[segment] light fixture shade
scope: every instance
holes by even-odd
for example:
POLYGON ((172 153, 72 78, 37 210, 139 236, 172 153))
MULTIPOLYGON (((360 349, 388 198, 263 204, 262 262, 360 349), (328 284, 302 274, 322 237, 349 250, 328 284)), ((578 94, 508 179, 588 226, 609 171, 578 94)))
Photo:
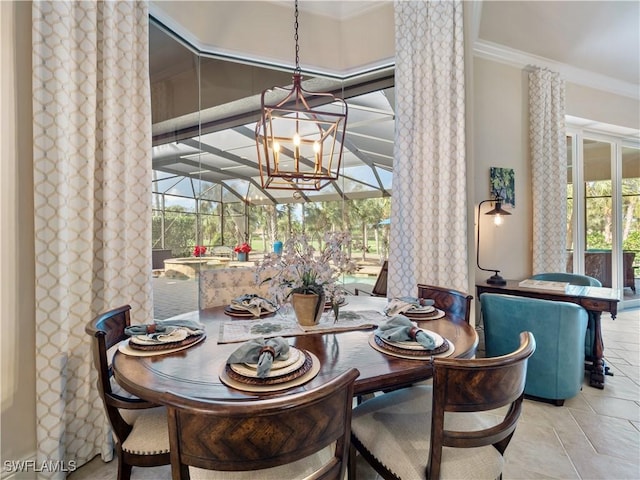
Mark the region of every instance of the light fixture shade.
POLYGON ((511 215, 511 213, 507 211, 502 209, 502 204, 501 200, 497 199, 495 201, 495 207, 491 210, 485 213, 485 215, 493 216, 500 215, 511 215))
POLYGON ((263 92, 261 98, 261 116, 256 125, 256 142, 260 175, 263 188, 294 190, 319 190, 338 177, 343 151, 343 141, 345 134, 348 108, 346 102, 330 93, 307 92, 301 86, 302 75, 296 72, 293 76, 293 84, 291 89, 276 87, 263 92), (275 102, 269 104, 265 97, 274 95, 270 92, 282 93, 275 102))

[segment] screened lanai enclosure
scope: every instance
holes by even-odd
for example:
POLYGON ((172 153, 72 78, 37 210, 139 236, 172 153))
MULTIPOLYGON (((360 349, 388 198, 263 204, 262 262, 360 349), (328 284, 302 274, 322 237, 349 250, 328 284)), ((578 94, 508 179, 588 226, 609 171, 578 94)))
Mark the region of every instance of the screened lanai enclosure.
MULTIPOLYGON (((222 246, 231 247, 247 241, 257 251, 269 251, 276 241, 286 239, 290 234, 304 232, 312 235, 332 229, 348 230, 354 233, 354 242, 365 254, 372 249, 383 255, 389 230, 382 221, 389 218, 394 134, 394 95, 392 66, 344 80, 303 74, 303 89, 331 93, 346 100, 348 107, 347 135, 336 138, 344 152, 338 178, 319 191, 262 189, 256 143, 256 123, 259 117, 261 92, 276 85, 289 86, 293 77, 290 70, 243 63, 236 59, 216 58, 192 50, 157 23, 150 24, 150 60, 153 124, 153 250, 170 251, 173 257, 189 256, 196 245, 206 246, 209 250, 222 246)), ((343 108, 335 102, 322 106, 327 111, 343 108)))

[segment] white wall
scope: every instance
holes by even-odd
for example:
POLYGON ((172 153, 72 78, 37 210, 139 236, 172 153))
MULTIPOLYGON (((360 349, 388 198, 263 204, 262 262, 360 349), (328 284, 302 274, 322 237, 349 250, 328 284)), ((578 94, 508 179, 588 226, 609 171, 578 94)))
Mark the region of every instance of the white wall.
POLYGON ((610 93, 579 85, 568 83, 566 90, 566 106, 568 115, 614 125, 636 129, 640 129, 640 102, 639 100, 610 93))
MULTIPOLYGON (((512 213, 500 227, 495 227, 490 217, 483 214, 492 208, 489 203, 483 204, 481 214, 480 263, 481 267, 499 269, 503 277, 509 279, 523 278, 531 272, 531 192, 527 126, 528 122, 527 91, 527 78, 522 69, 483 59, 475 58, 474 65, 473 133, 475 172, 474 184, 476 216, 478 203, 490 197, 489 176, 489 167, 513 168, 515 175, 515 208, 506 208, 512 213)), ((483 281, 493 273, 476 270, 475 280, 483 281)))
POLYGON ((35 355, 34 259, 32 150, 31 91, 31 2, 0 2, 0 99, 0 143, 1 147, 0 168, 0 288, 1 391, 2 397, 0 452, 2 460, 18 460, 31 458, 36 448, 35 381, 35 355))

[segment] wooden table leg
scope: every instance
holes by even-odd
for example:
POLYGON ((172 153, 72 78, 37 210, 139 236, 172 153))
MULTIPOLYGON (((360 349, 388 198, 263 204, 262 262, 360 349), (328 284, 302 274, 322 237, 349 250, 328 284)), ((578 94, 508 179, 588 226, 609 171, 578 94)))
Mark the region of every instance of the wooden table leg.
POLYGON ((593 362, 590 374, 590 386, 601 389, 604 389, 605 380, 603 356, 604 349, 601 331, 601 312, 597 311, 590 311, 593 313, 594 325, 594 342, 592 351, 593 355, 593 362))

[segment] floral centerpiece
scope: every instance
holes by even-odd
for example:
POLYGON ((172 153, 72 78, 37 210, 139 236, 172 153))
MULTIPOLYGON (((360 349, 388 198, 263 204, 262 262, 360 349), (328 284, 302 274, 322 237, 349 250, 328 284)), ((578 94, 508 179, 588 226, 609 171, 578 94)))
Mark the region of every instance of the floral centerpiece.
POLYGON ((196 245, 194 248, 193 252, 193 256, 198 257, 205 255, 207 248, 206 246, 196 245))
MULTIPOLYGON (((331 304, 337 319, 339 304, 345 294, 338 282, 341 274, 355 271, 355 264, 343 249, 351 240, 350 234, 346 232, 329 232, 324 235, 322 248, 316 249, 307 235, 294 236, 285 242, 281 254, 272 253, 266 254, 257 271, 262 283, 269 282, 268 295, 274 303, 280 306, 290 301, 293 294, 299 293, 306 294, 315 294, 331 304), (261 279, 267 273, 271 275, 267 278, 261 279)), ((321 308, 325 305, 323 300, 321 308)))

